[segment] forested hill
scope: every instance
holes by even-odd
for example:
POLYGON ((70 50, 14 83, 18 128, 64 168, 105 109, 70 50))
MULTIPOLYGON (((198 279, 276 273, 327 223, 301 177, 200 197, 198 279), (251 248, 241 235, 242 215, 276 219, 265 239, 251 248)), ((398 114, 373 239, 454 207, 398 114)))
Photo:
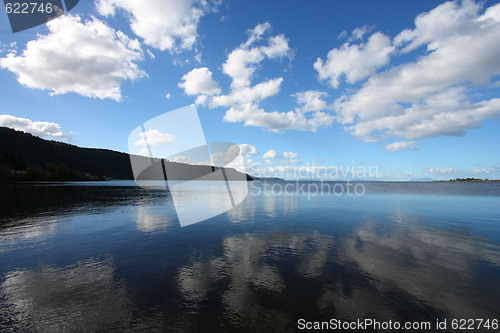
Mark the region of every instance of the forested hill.
POLYGON ((48 163, 52 163, 58 165, 62 164, 71 169, 97 176, 104 176, 122 179, 133 179, 133 174, 131 168, 129 155, 124 153, 102 149, 83 148, 70 144, 42 139, 31 134, 18 131, 8 128, 0 127, 0 155, 13 154, 15 158, 20 158, 22 163, 24 163, 27 170, 40 170, 48 163))
MULTIPOLYGON (((28 173, 33 180, 76 180, 83 177, 88 179, 89 174, 94 177, 108 177, 118 179, 134 179, 129 154, 105 149, 83 148, 65 143, 42 139, 31 134, 0 126, 0 178, 7 179, 6 175, 18 175, 13 179, 30 179, 21 175, 28 173), (61 172, 67 175, 56 179, 53 175, 61 172)), ((181 169, 191 175, 200 176, 215 169, 205 166, 193 166, 171 162, 167 162, 170 168, 181 169)), ((237 176, 242 174, 232 169, 226 169, 228 176, 237 176)), ((247 175, 247 180, 252 178, 247 175)))

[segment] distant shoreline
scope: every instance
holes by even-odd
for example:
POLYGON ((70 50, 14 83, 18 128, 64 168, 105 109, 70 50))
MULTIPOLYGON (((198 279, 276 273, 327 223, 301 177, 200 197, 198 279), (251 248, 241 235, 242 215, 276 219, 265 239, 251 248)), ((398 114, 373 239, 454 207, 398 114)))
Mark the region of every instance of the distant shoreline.
MULTIPOLYGON (((500 180, 486 180, 482 179, 472 180, 433 180, 425 181, 403 180, 327 180, 308 180, 304 179, 296 180, 288 180, 277 178, 253 178, 246 181, 268 182, 266 181, 279 182, 341 182, 362 183, 366 182, 373 183, 414 183, 418 184, 423 183, 457 183, 461 182, 470 183, 489 183, 500 182, 500 180)), ((120 179, 103 177, 105 179, 77 179, 71 180, 27 179, 0 179, 0 183, 64 183, 85 182, 89 183, 96 182, 119 181, 134 181, 134 179, 120 179)), ((211 181, 210 179, 205 181, 211 181)))
POLYGON ((454 179, 451 179, 446 182, 499 182, 500 180, 481 179, 477 178, 458 178, 454 179))

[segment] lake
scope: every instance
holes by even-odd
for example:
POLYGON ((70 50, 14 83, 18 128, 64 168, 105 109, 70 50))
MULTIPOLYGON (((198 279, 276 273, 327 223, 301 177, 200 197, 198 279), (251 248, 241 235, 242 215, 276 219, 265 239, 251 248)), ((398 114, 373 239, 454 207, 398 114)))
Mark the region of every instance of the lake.
MULTIPOLYGON (((483 331, 496 331, 490 327, 500 317, 500 183, 440 182, 364 182, 357 192, 337 191, 347 183, 319 192, 317 182, 251 182, 247 198, 231 210, 202 222, 180 228, 170 191, 141 189, 129 180, 81 183, 0 183, 0 330, 40 332, 83 331, 140 331, 289 332, 316 325, 335 325, 369 319, 381 325, 410 323, 416 329, 430 322, 434 331, 439 322, 443 331, 449 331, 462 320, 484 319, 468 323, 483 331)), ((194 193, 197 201, 210 200, 210 193, 194 193)))

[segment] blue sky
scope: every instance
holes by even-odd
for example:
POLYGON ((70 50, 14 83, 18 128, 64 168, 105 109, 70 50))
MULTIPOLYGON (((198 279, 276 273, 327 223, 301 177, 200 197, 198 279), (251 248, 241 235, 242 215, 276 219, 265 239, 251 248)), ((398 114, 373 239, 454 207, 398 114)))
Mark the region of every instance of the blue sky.
MULTIPOLYGON (((332 179, 369 177, 384 180, 405 180, 419 178, 448 179, 458 177, 500 178, 500 119, 500 5, 493 1, 434 2, 430 1, 232 1, 100 0, 82 1, 68 14, 43 25, 13 34, 4 10, 0 15, 0 125, 23 130, 45 138, 69 142, 79 146, 128 151, 128 136, 137 126, 163 113, 195 103, 207 142, 225 141, 241 144, 249 173, 288 178, 318 178, 322 169, 332 179), (341 171, 357 171, 356 175, 342 176, 341 171)), ((153 134, 168 144, 168 133, 153 134)))

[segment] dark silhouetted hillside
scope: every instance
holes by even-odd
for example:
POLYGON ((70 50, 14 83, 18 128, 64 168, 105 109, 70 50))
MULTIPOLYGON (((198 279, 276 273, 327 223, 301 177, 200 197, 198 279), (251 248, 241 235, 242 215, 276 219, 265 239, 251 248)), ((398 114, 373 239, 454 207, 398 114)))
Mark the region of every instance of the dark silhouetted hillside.
POLYGON ((47 140, 34 136, 30 134, 4 127, 0 127, 0 155, 9 154, 13 154, 24 163, 27 170, 40 170, 49 163, 57 165, 64 165, 68 168, 72 169, 95 176, 103 176, 121 179, 133 179, 133 174, 131 169, 129 155, 124 153, 102 149, 81 148, 73 145, 60 142, 47 140))
MULTIPOLYGON (((83 148, 65 143, 43 139, 24 132, 0 126, 0 179, 43 180, 94 180, 98 177, 106 177, 118 179, 134 179, 129 154, 105 149, 83 148)), ((206 180, 219 178, 216 174, 211 176, 206 174, 221 169, 216 167, 206 166, 198 166, 169 162, 165 162, 165 169, 172 170, 170 180, 177 180, 194 179, 204 176, 206 180)), ((153 160, 145 157, 136 157, 144 160, 144 165, 153 164, 150 168, 141 174, 140 179, 154 179, 158 173, 153 171, 162 163, 157 159, 153 160)), ((227 167, 224 171, 224 177, 231 179, 241 179, 242 173, 227 167)), ((247 174, 245 179, 252 180, 247 174)))

